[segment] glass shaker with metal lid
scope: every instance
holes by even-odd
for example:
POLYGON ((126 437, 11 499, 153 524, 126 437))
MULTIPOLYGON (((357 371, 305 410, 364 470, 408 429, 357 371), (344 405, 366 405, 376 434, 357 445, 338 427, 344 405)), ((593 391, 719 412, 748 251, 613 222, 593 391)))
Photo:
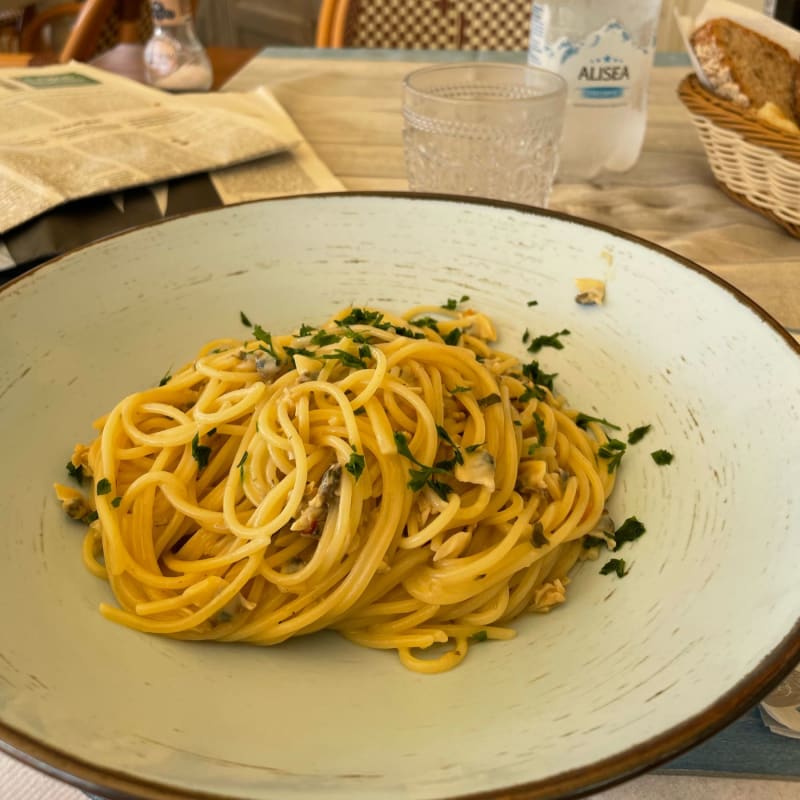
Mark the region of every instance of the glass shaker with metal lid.
POLYGON ((152 0, 153 34, 145 46, 144 57, 147 80, 153 86, 171 91, 207 91, 212 86, 213 74, 211 64, 204 49, 195 32, 191 4, 191 0, 152 0))

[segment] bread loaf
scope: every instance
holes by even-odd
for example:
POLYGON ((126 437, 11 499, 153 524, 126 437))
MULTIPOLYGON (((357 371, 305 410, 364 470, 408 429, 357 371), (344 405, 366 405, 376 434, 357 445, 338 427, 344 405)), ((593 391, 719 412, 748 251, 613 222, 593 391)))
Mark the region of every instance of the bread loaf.
POLYGON ((770 101, 789 119, 797 121, 800 116, 800 84, 797 77, 800 66, 784 47, 729 19, 717 18, 708 21, 692 34, 691 43, 698 60, 714 91, 721 96, 743 107, 756 111, 770 101))

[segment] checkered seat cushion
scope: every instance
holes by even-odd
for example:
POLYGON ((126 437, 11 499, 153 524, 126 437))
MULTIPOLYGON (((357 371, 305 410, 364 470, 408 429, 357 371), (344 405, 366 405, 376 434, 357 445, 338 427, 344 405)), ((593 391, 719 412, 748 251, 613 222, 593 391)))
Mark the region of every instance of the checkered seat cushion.
POLYGON ((414 49, 527 50, 532 0, 350 0, 345 23, 344 45, 348 47, 414 49))
POLYGON ((531 15, 533 0, 455 0, 460 17, 459 49, 474 50, 528 50, 531 15))

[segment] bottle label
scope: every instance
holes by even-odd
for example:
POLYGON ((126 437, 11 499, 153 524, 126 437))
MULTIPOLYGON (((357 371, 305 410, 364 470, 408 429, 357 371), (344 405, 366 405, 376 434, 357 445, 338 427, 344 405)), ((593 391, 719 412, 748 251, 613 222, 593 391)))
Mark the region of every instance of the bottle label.
POLYGON ((547 34, 550 23, 550 8, 539 3, 533 3, 529 63, 562 74, 569 86, 568 102, 574 106, 608 107, 629 105, 636 102, 634 95, 638 93, 649 71, 652 46, 644 49, 637 46, 624 26, 617 19, 611 19, 600 28, 586 35, 583 40, 573 41, 564 36, 548 44, 547 34))

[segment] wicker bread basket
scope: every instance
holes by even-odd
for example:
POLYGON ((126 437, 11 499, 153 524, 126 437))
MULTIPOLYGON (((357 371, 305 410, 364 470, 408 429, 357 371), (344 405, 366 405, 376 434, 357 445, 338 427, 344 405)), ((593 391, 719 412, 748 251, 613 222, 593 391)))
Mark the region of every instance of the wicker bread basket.
POLYGON ((740 203, 775 221, 796 237, 800 238, 800 137, 771 127, 740 107, 706 90, 694 74, 690 74, 679 84, 678 95, 689 111, 697 129, 715 178, 723 190, 740 203))

